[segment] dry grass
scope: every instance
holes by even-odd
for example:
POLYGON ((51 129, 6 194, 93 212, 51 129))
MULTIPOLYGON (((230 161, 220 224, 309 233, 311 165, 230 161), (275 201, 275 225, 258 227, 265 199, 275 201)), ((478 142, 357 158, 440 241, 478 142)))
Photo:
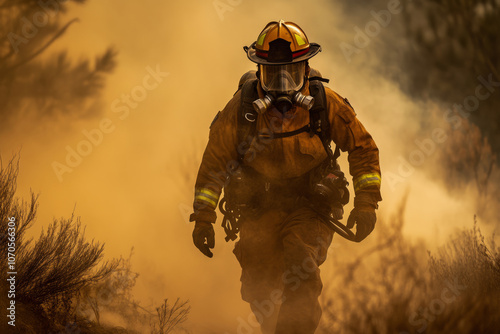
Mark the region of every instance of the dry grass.
POLYGON ((500 308, 500 254, 494 243, 487 244, 476 225, 457 234, 435 255, 426 256, 425 244, 413 243, 402 236, 404 205, 398 210, 399 214, 389 222, 381 222, 370 250, 348 260, 342 261, 337 258, 336 274, 324 293, 323 320, 319 333, 402 333, 492 333, 500 328, 500 317, 493 313, 500 308))

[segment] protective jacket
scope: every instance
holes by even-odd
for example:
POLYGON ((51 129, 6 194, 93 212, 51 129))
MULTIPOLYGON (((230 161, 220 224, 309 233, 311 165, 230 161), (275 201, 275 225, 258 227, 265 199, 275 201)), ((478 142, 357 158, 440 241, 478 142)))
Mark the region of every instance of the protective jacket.
MULTIPOLYGON (((319 137, 306 132, 283 138, 266 138, 257 136, 241 142, 238 138, 238 115, 242 91, 238 91, 219 114, 211 125, 209 140, 205 150, 195 185, 194 213, 190 217, 190 221, 202 221, 214 223, 216 219, 215 210, 228 174, 237 169, 242 162, 239 158, 239 152, 246 151, 243 162, 268 178, 282 181, 304 175, 320 164, 327 158, 327 154, 319 137), (249 144, 251 149, 247 149, 249 144)), ((381 178, 378 149, 372 137, 360 122, 349 102, 331 89, 325 86, 328 118, 330 125, 330 137, 341 150, 348 153, 349 171, 353 178, 355 194, 369 194, 376 201, 381 200, 380 190, 381 178)), ((297 106, 295 106, 287 112, 283 114, 273 107, 256 119, 257 133, 284 133, 300 129, 309 123, 309 111, 297 106)), ((309 86, 307 81, 301 92, 305 95, 309 95, 309 86)), ((259 97, 263 98, 265 94, 257 84, 259 97)))

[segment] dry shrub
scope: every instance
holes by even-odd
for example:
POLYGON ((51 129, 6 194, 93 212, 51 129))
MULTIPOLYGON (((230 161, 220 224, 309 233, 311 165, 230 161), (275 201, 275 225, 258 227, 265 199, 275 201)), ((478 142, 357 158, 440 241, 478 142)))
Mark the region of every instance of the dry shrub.
POLYGON ((188 306, 187 302, 182 302, 178 299, 175 301, 173 306, 169 307, 168 303, 168 299, 165 299, 163 304, 156 309, 158 318, 156 322, 152 322, 151 325, 152 330, 150 334, 166 334, 170 333, 180 325, 186 321, 190 311, 190 306, 188 306))
POLYGON ((133 252, 133 248, 128 258, 120 258, 116 267, 106 278, 95 282, 80 290, 75 300, 77 312, 80 316, 93 321, 98 324, 102 324, 101 317, 113 315, 118 316, 120 320, 120 324, 128 328, 132 328, 149 319, 141 310, 139 305, 133 298, 131 291, 134 286, 139 275, 131 270, 131 259, 133 252))
POLYGON ((357 254, 351 246, 334 255, 334 259, 337 263, 335 276, 325 286, 323 301, 323 319, 318 333, 401 333, 491 333, 500 327, 500 317, 493 316, 492 312, 500 307, 500 260, 499 251, 494 244, 487 245, 476 226, 471 230, 465 230, 459 233, 453 238, 434 256, 426 256, 425 245, 421 242, 412 242, 402 235, 404 204, 389 223, 383 222, 378 223, 377 232, 370 241, 368 250, 345 260, 345 254, 357 254))
MULTIPOLYGON (((104 244, 85 241, 85 230, 82 226, 80 220, 72 215, 69 219, 54 220, 41 234, 38 239, 26 239, 26 232, 35 222, 37 207, 37 197, 32 192, 30 202, 24 202, 15 197, 16 183, 19 167, 19 159, 15 157, 5 166, 1 165, 0 176, 0 252, 7 255, 7 222, 9 217, 16 217, 16 322, 15 333, 81 333, 139 333, 144 331, 144 324, 151 323, 152 333, 170 333, 186 320, 190 308, 186 302, 181 303, 178 299, 170 309, 166 302, 154 312, 143 307, 133 300, 131 291, 139 275, 131 270, 131 253, 128 259, 103 261, 104 244), (101 323, 101 313, 118 316, 124 328, 101 323), (138 332, 135 328, 141 328, 138 332)), ((6 261, 0 261, 0 279, 5 282, 8 270, 6 261)), ((7 327, 6 321, 1 321, 0 332, 12 332, 13 327, 7 327)), ((7 284, 0 284, 1 296, 7 296, 7 284)), ((5 310, 8 302, 7 298, 0 298, 0 307, 5 310)))
POLYGON ((103 327, 108 326, 110 322, 117 322, 127 329, 127 333, 142 333, 146 331, 147 323, 152 334, 167 334, 179 329, 180 325, 186 321, 190 310, 189 301, 181 302, 178 298, 171 307, 168 304, 168 299, 165 299, 163 304, 156 308, 156 312, 152 311, 150 307, 142 307, 139 302, 134 300, 131 291, 134 286, 139 275, 131 270, 131 264, 132 250, 128 258, 120 258, 118 266, 112 272, 109 276, 100 281, 88 286, 80 292, 77 298, 77 306, 78 314, 83 318, 92 320, 92 323, 103 327))
MULTIPOLYGON (((6 166, 1 168, 0 177, 0 235, 7 236, 7 222, 10 216, 16 219, 15 254, 16 287, 15 300, 17 305, 22 305, 21 310, 26 307, 26 313, 36 313, 46 327, 56 328, 66 325, 74 314, 72 299, 79 290, 92 283, 103 279, 117 266, 117 261, 105 262, 97 268, 102 259, 103 253, 103 244, 85 241, 84 231, 78 218, 72 216, 68 219, 55 220, 40 236, 36 241, 32 239, 26 239, 26 231, 31 227, 35 220, 37 208, 37 197, 32 192, 30 203, 23 202, 15 197, 17 175, 19 169, 18 165, 19 159, 15 157, 6 166)), ((2 261, 0 266, 2 281, 5 281, 8 270, 6 261, 2 261)), ((7 239, 3 238, 0 248, 1 254, 7 254, 7 239)), ((26 324, 22 324, 23 318, 20 314, 18 324, 21 329, 26 324)))

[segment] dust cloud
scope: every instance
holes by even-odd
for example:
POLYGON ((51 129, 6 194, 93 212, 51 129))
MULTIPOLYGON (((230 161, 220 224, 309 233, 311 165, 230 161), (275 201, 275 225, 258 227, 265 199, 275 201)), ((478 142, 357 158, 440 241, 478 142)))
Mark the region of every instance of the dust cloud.
MULTIPOLYGON (((20 151, 21 161, 18 194, 26 197, 30 189, 41 194, 38 222, 32 232, 36 234, 55 217, 68 216, 74 211, 87 226, 87 237, 105 242, 107 257, 127 256, 133 246, 132 269, 140 274, 134 294, 145 305, 159 305, 164 297, 189 299, 192 307, 188 328, 195 333, 236 333, 240 320, 248 318, 250 311, 239 295, 239 266, 231 251, 233 245, 224 241, 222 228, 216 228, 217 239, 214 259, 205 258, 193 245, 191 240, 192 224, 187 222, 192 200, 195 176, 208 135, 208 126, 218 110, 222 109, 235 91, 240 75, 255 67, 245 56, 242 47, 253 42, 268 21, 283 19, 297 23, 305 30, 310 40, 322 45, 323 51, 310 61, 311 66, 321 71, 323 76, 331 79, 329 86, 350 101, 364 125, 372 134, 380 149, 384 201, 380 203, 379 219, 383 220, 394 212, 405 193, 409 191, 405 232, 411 237, 426 238, 432 247, 443 241, 455 227, 471 226, 475 209, 468 199, 451 197, 418 166, 395 184, 387 184, 387 172, 397 174, 402 162, 415 148, 414 139, 422 138, 419 118, 423 106, 403 93, 398 82, 378 71, 382 38, 397 27, 397 19, 373 38, 371 44, 352 55, 352 61, 348 62, 340 47, 341 42, 353 44, 355 33, 352 12, 331 2, 318 1, 306 9, 304 1, 154 1, 128 2, 112 0, 89 2, 82 6, 72 6, 65 18, 80 18, 46 53, 66 49, 71 57, 97 54, 111 44, 119 51, 117 70, 109 76, 103 98, 102 116, 70 122, 50 120, 28 128, 29 119, 21 121, 19 126, 1 134, 0 147, 4 161, 13 153, 20 151), (74 151, 92 130, 102 132, 102 140, 68 172, 57 176, 53 168, 54 161, 65 165, 69 149, 74 151), (127 102, 137 86, 145 87, 146 96, 127 102), (222 3, 227 6, 217 11, 213 3, 222 3)), ((346 158, 343 154, 342 166, 347 171, 346 158)), ((372 10, 368 6, 355 12, 372 10)))

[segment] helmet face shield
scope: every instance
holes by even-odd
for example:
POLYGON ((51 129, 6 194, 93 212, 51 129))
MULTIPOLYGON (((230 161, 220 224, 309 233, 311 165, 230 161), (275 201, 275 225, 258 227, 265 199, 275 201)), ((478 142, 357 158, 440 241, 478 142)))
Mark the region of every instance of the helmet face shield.
POLYGON ((300 90, 304 83, 305 71, 306 62, 304 62, 280 65, 260 65, 260 81, 263 89, 268 92, 275 92, 288 94, 300 90))

